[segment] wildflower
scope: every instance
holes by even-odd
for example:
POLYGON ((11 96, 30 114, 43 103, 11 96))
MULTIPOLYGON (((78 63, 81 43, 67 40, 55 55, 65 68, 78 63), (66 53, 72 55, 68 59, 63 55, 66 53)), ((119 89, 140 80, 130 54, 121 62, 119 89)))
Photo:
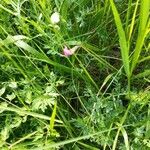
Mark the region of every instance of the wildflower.
POLYGON ((58 12, 56 12, 52 14, 50 18, 50 19, 52 23, 53 24, 57 24, 60 20, 60 16, 58 12))
POLYGON ((65 56, 70 56, 74 54, 75 52, 79 47, 80 46, 75 46, 71 49, 68 49, 66 45, 63 50, 64 57, 65 56))

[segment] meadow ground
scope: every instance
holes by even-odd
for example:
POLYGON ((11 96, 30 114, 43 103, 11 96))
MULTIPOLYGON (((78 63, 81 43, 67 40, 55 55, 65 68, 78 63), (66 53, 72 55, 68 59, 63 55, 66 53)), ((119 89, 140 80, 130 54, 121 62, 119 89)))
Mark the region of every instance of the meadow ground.
POLYGON ((52 150, 56 149, 71 150, 146 150, 150 149, 150 42, 150 0, 1 0, 0 3, 0 150, 52 150))

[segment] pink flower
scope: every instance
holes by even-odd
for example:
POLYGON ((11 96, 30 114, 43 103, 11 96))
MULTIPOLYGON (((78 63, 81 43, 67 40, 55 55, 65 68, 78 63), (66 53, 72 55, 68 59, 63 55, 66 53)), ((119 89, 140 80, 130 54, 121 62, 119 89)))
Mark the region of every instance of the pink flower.
POLYGON ((80 46, 75 46, 71 49, 68 49, 68 47, 66 45, 63 50, 64 57, 65 56, 70 56, 74 54, 75 52, 79 47, 80 46))
POLYGON ((69 56, 73 54, 72 53, 65 45, 65 48, 63 49, 63 53, 65 56, 69 56))

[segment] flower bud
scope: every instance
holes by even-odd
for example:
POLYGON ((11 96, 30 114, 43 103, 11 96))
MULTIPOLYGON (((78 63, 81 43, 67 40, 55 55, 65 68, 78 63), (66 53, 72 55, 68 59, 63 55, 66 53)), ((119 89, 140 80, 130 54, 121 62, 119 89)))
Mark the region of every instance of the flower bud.
POLYGON ((57 24, 60 20, 60 16, 58 12, 56 12, 52 14, 50 18, 52 24, 57 24))

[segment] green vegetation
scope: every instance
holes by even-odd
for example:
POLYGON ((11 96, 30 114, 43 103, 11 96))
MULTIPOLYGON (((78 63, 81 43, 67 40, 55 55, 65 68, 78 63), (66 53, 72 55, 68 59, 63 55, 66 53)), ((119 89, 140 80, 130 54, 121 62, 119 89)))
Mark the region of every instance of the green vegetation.
POLYGON ((60 149, 69 150, 117 150, 146 150, 150 149, 150 42, 150 0, 48 0, 1 0, 0 3, 0 121, 0 150, 51 150, 60 149))

